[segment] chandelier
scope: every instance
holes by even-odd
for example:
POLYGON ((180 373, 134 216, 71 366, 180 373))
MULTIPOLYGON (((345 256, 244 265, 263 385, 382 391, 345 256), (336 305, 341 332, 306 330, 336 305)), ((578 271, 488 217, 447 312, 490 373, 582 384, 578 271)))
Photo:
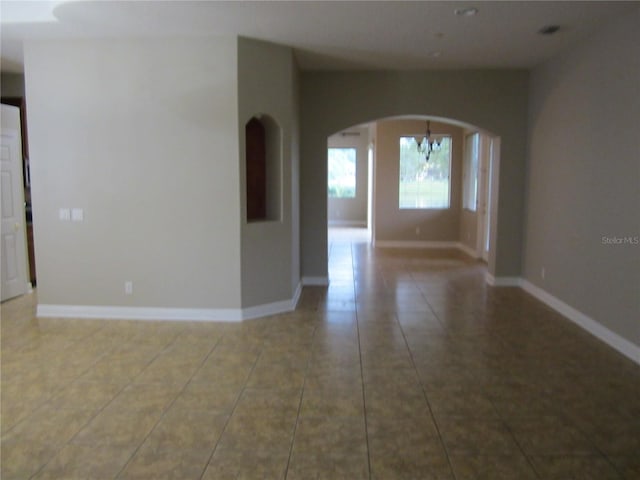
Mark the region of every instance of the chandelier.
POLYGON ((425 161, 428 162, 432 152, 439 150, 442 142, 431 138, 430 123, 428 120, 425 135, 420 141, 419 137, 415 137, 418 153, 425 156, 425 161))

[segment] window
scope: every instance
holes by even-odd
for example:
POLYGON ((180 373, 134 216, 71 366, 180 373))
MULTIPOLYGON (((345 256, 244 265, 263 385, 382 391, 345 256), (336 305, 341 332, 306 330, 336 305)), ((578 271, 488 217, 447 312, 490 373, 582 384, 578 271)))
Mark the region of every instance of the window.
POLYGON ((451 137, 445 136, 441 137, 433 136, 441 142, 439 149, 432 152, 428 162, 425 161, 425 156, 419 153, 416 141, 414 137, 405 136, 400 138, 399 185, 399 209, 447 209, 450 205, 450 175, 451 153, 451 137))
POLYGON ((356 190, 356 148, 328 148, 328 196, 334 198, 355 198, 356 190))
POLYGON ((477 207, 478 178, 479 150, 479 134, 477 133, 465 137, 465 146, 463 170, 463 208, 472 211, 476 211, 477 207))

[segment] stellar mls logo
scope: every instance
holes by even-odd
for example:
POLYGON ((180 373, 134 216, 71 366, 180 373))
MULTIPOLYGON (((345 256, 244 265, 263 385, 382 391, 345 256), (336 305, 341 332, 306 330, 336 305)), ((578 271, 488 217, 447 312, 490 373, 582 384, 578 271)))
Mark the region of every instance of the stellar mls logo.
POLYGON ((640 236, 627 236, 621 237, 615 236, 611 237, 607 236, 602 236, 601 240, 603 245, 613 246, 628 245, 640 245, 640 236))

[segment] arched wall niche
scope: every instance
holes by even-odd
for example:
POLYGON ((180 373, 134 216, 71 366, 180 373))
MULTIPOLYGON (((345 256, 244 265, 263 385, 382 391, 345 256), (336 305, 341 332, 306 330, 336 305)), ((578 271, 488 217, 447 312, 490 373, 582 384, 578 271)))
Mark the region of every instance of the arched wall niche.
POLYGON ((282 213, 282 130, 274 118, 265 114, 259 114, 251 117, 245 125, 246 218, 247 222, 274 221, 280 221, 282 213))

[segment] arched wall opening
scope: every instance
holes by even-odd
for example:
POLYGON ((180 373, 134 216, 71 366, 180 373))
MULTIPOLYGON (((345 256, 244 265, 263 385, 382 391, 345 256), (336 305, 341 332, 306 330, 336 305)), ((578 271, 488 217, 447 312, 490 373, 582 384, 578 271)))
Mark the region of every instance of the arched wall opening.
POLYGON ((521 70, 498 70, 494 71, 420 72, 304 72, 301 77, 301 231, 302 277, 306 285, 327 283, 327 199, 326 182, 318 180, 327 178, 327 137, 353 125, 360 125, 375 119, 429 116, 433 120, 448 119, 448 123, 480 126, 499 138, 500 163, 494 166, 496 209, 494 247, 488 262, 489 275, 497 277, 518 277, 521 270, 521 260, 526 154, 526 137, 528 72, 521 70))
POLYGON ((490 165, 499 165, 499 137, 479 127, 458 120, 435 118, 423 114, 379 119, 360 125, 352 126, 328 137, 328 227, 369 227, 371 244, 381 246, 397 246, 448 247, 460 249, 472 257, 488 261, 489 254, 494 250, 491 233, 491 224, 497 217, 496 202, 491 202, 495 184, 490 177, 498 171, 490 165), (342 173, 332 154, 352 148, 357 161, 353 174, 357 188, 352 198, 335 198, 335 175, 342 173), (428 160, 418 150, 416 140, 424 138, 428 127, 432 138, 441 142, 439 148, 433 152, 428 160), (372 152, 373 161, 368 166, 367 157, 368 150, 372 152))

